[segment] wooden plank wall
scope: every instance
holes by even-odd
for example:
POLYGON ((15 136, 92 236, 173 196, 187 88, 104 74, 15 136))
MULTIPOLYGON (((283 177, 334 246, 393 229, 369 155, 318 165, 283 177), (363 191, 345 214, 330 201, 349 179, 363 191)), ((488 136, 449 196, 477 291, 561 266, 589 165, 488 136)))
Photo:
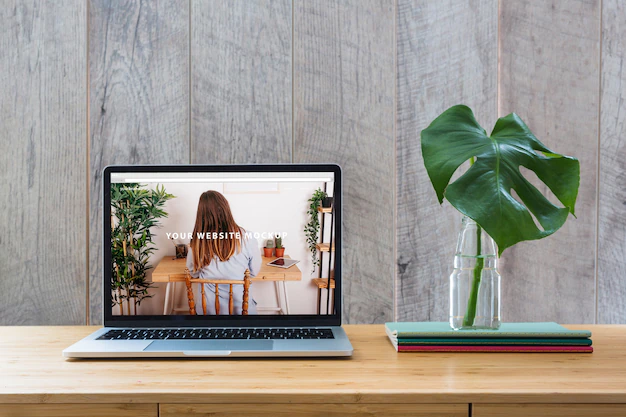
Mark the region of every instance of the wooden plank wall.
MULTIPOLYGON (((514 111, 525 121, 540 140, 557 152, 576 156, 581 162, 581 181, 576 208, 577 220, 571 217, 558 233, 539 241, 521 243, 506 251, 502 258, 503 294, 502 313, 505 321, 554 321, 566 323, 593 323, 595 319, 596 295, 595 271, 596 265, 597 178, 600 59, 600 1, 563 2, 554 0, 544 2, 524 1, 500 2, 500 59, 499 114, 503 116, 514 111)), ((542 184, 539 189, 546 193, 547 187, 542 184)))
POLYGON ((626 68, 626 3, 620 0, 603 0, 602 21, 602 62, 600 125, 600 164, 599 193, 598 268, 598 295, 597 322, 602 323, 626 323, 626 174, 626 68))
POLYGON ((291 79, 292 65, 291 58, 292 12, 290 0, 264 0, 242 1, 217 0, 215 1, 192 1, 191 40, 192 95, 191 118, 191 163, 287 163, 292 161, 292 124, 291 79))
POLYGON ((360 1, 295 0, 294 6, 294 162, 332 162, 341 164, 344 173, 343 206, 344 219, 343 276, 344 321, 350 323, 378 323, 393 320, 394 262, 394 72, 394 28, 395 6, 393 1, 375 0, 360 1))
POLYGON ((86 257, 86 91, 86 6, 82 1, 64 0, 57 2, 28 2, 17 0, 4 2, 0 8, 0 196, 0 325, 65 324, 85 324, 87 262, 86 257))
POLYGON ((152 2, 94 0, 89 3, 89 103, 90 107, 89 166, 89 208, 90 324, 102 323, 102 255, 101 173, 104 167, 113 164, 140 164, 189 163, 189 10, 188 3, 171 0, 152 2))
POLYGON ((448 321, 448 276, 451 272, 454 250, 462 216, 447 202, 440 206, 423 164, 420 143, 420 131, 428 126, 433 119, 450 106, 463 103, 474 109, 477 119, 487 127, 495 124, 497 109, 497 3, 490 0, 442 1, 400 0, 398 4, 397 25, 397 191, 398 195, 397 212, 397 302, 398 320, 430 321, 448 321))
POLYGON ((154 1, 67 0, 43 4, 14 0, 0 10, 0 191, 4 197, 0 202, 0 324, 76 324, 101 321, 101 169, 111 163, 339 162, 345 170, 344 316, 350 323, 447 319, 447 283, 460 217, 449 204, 438 207, 419 154, 419 133, 441 110, 460 102, 471 106, 488 131, 497 117, 515 110, 546 145, 581 158, 582 180, 577 213, 555 236, 508 250, 502 260, 504 320, 626 323, 625 247, 626 243, 624 115, 626 36, 626 8, 620 0, 557 2, 473 0, 350 0, 154 1))

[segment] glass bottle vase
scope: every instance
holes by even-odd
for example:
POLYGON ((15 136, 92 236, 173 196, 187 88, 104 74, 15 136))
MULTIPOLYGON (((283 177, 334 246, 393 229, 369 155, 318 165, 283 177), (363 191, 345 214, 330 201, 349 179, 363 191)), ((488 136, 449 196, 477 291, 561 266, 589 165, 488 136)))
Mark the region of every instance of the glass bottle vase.
POLYGON ((497 269, 497 247, 495 242, 474 220, 464 216, 458 239, 454 260, 454 269, 450 277, 450 325, 454 330, 479 329, 490 329, 497 330, 500 326, 501 321, 500 312, 500 298, 501 294, 500 285, 501 277, 497 269))

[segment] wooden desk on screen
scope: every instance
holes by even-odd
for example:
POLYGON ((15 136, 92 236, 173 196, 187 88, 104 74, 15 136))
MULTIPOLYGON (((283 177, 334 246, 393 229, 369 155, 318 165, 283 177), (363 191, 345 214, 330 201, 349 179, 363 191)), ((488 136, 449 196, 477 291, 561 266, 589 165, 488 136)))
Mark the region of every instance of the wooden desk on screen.
MULTIPOLYGON (((276 291, 277 307, 270 307, 258 306, 258 311, 276 310, 283 314, 289 314, 289 301, 287 289, 285 285, 286 281, 302 281, 302 273, 297 264, 285 269, 266 265, 276 258, 272 258, 262 257, 262 262, 259 274, 251 279, 252 282, 258 282, 269 281, 274 282, 276 291)), ((152 274, 152 282, 167 282, 164 306, 164 315, 170 314, 173 309, 172 303, 175 298, 175 283, 185 281, 185 277, 186 259, 176 259, 172 256, 166 256, 157 265, 152 274)))
POLYGON ((470 408, 472 417, 521 416, 581 417, 586 416, 626 416, 626 326, 567 326, 592 330, 595 350, 594 354, 397 353, 390 344, 381 325, 347 325, 346 330, 354 347, 354 357, 340 359, 268 359, 66 360, 60 355, 63 349, 96 329, 92 327, 0 327, 0 416, 140 416, 161 417, 215 415, 227 417, 244 416, 293 416, 302 417, 325 416, 369 416, 468 417, 470 408))

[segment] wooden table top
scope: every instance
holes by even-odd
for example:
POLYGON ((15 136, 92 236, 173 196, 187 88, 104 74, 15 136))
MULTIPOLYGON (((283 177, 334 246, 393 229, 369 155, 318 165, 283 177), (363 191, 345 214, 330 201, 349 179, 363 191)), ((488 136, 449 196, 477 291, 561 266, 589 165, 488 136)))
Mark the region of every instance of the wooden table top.
MULTIPOLYGON (((157 265, 152 274, 152 282, 185 282, 185 277, 184 271, 186 266, 186 260, 183 258, 176 259, 172 256, 165 256, 157 265)), ((260 270, 258 275, 252 278, 251 281, 298 281, 302 280, 302 273, 297 264, 285 269, 267 265, 270 262, 276 257, 268 258, 263 256, 260 270)), ((289 259, 289 256, 284 257, 289 259)))
POLYGON ((354 347, 353 358, 319 359, 218 359, 65 360, 61 354, 63 349, 93 331, 98 327, 0 327, 0 403, 70 403, 93 402, 178 403, 278 403, 282 402, 307 403, 317 402, 336 403, 467 403, 471 402, 558 403, 626 403, 626 326, 567 326, 572 329, 592 329, 595 350, 594 354, 448 353, 397 353, 388 341, 382 325, 346 325, 346 330, 354 347))

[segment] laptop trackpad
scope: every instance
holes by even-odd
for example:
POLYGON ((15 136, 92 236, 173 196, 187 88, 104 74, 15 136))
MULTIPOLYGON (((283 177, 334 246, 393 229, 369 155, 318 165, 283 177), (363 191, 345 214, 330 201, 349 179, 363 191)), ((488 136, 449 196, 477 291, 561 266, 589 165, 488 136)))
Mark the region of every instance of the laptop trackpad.
POLYGON ((273 340, 154 340, 144 351, 148 352, 153 351, 240 351, 264 351, 273 349, 273 340))

